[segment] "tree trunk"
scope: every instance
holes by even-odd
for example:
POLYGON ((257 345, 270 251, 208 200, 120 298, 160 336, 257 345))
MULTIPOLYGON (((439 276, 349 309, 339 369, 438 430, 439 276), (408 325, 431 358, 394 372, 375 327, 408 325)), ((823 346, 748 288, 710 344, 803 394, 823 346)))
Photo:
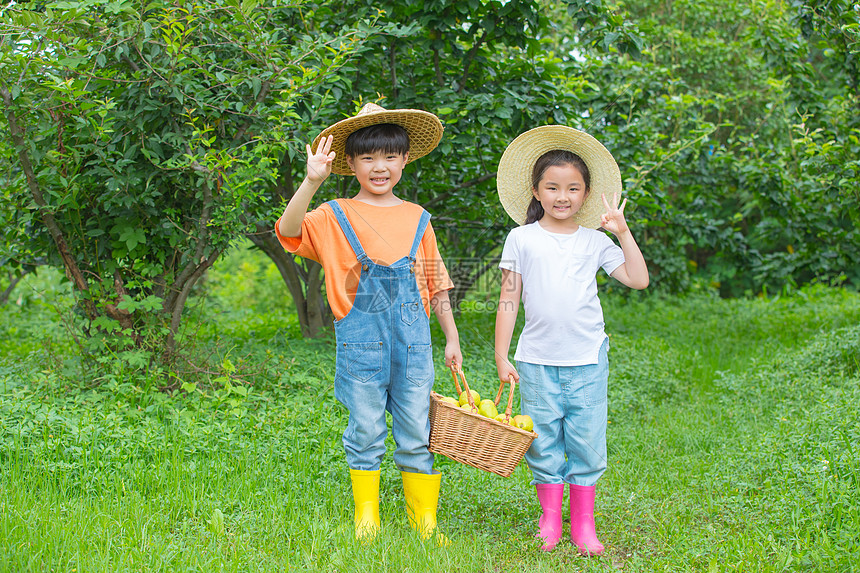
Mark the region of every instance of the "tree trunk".
POLYGON ((330 317, 330 311, 326 299, 323 295, 322 291, 323 275, 321 265, 313 261, 309 261, 307 285, 308 336, 314 338, 321 336, 326 326, 327 321, 330 317))
POLYGON ((25 143, 25 128, 19 125, 13 109, 11 95, 5 85, 0 85, 0 96, 3 100, 10 134, 13 142, 18 150, 18 156, 21 168, 27 181, 29 189, 45 226, 51 235, 64 264, 66 275, 76 288, 84 294, 84 308, 89 319, 94 319, 98 313, 92 300, 87 296, 89 292, 89 285, 71 252, 62 230, 48 207, 38 183, 34 168, 27 152, 28 147, 25 143))
POLYGON ((321 291, 321 266, 314 261, 307 260, 307 270, 305 274, 294 256, 287 252, 280 243, 271 228, 259 222, 255 225, 257 233, 249 234, 248 238, 272 260, 282 277, 293 300, 297 310, 302 335, 307 338, 315 338, 321 335, 326 325, 326 320, 330 315, 326 300, 321 291), (307 284, 306 291, 303 285, 303 278, 307 284))
POLYGON ((169 315, 170 319, 170 326, 164 348, 164 357, 169 360, 172 356, 175 350, 175 341, 181 322, 181 315, 188 297, 194 285, 222 254, 224 250, 216 250, 206 259, 200 262, 189 276, 185 278, 183 283, 175 283, 171 290, 178 293, 175 297, 171 297, 171 305, 163 307, 165 313, 169 315))
MULTIPOLYGON (((326 300, 322 293, 322 269, 318 262, 306 259, 303 266, 297 262, 297 257, 287 252, 281 244, 270 225, 259 222, 255 224, 256 232, 246 236, 273 261, 280 273, 295 304, 302 334, 305 338, 315 338, 321 336, 330 322, 331 313, 326 300)), ((279 177, 273 192, 276 199, 285 205, 292 197, 296 188, 289 156, 285 154, 279 166, 279 177)))
POLYGON ((8 301, 11 294, 17 284, 22 279, 24 275, 18 276, 10 276, 10 283, 3 291, 0 295, 0 306, 5 305, 8 301))
POLYGON ((448 293, 455 316, 460 317, 460 303, 471 288, 477 283, 480 278, 492 269, 496 268, 498 261, 495 259, 474 269, 467 275, 458 278, 455 282, 455 287, 448 293))

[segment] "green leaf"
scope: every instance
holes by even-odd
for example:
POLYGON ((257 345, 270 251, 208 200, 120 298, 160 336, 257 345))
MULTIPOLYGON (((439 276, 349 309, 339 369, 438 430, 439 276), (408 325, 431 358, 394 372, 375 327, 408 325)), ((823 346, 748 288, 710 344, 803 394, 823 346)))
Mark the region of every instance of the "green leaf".
POLYGON ((146 237, 144 232, 142 229, 134 227, 125 227, 120 234, 119 240, 125 243, 129 251, 133 250, 140 244, 146 244, 146 237))
POLYGON ((60 59, 58 63, 63 66, 73 69, 77 68, 78 66, 86 61, 86 57, 66 57, 60 59))
POLYGON ((218 536, 223 536, 225 532, 224 516, 220 509, 215 508, 212 512, 210 519, 208 521, 209 528, 212 533, 218 536))

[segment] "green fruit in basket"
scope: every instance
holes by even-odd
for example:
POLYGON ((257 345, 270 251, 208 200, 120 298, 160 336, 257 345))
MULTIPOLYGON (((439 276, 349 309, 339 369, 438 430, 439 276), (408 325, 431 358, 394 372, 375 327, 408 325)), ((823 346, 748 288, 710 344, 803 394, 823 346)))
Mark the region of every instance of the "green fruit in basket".
POLYGON ((467 411, 474 413, 478 413, 478 409, 472 406, 467 402, 467 403, 460 405, 459 407, 464 410, 467 411))
POLYGON ((518 415, 513 417, 512 421, 515 426, 519 428, 529 432, 533 431, 533 420, 527 415, 518 415))
MULTIPOLYGON (((467 391, 463 390, 459 397, 459 405, 468 404, 468 398, 467 391)), ((472 389, 468 390, 472 394, 473 401, 476 405, 480 403, 481 398, 478 392, 472 389)))
POLYGON ((509 420, 507 419, 505 413, 501 413, 494 417, 494 421, 495 420, 504 424, 511 425, 513 425, 513 419, 509 420))
POLYGON ((487 399, 483 399, 480 403, 478 410, 479 413, 484 416, 490 418, 494 418, 498 415, 498 411, 496 406, 493 400, 487 399))

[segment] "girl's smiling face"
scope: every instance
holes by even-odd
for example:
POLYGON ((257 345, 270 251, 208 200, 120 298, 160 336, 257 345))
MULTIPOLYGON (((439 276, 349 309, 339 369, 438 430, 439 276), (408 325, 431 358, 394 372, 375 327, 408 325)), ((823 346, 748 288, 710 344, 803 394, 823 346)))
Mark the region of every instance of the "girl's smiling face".
POLYGON ((533 195, 540 203, 544 211, 544 215, 541 221, 550 224, 568 222, 581 208, 587 195, 586 185, 580 170, 570 164, 550 166, 546 169, 537 186, 533 191, 533 195))

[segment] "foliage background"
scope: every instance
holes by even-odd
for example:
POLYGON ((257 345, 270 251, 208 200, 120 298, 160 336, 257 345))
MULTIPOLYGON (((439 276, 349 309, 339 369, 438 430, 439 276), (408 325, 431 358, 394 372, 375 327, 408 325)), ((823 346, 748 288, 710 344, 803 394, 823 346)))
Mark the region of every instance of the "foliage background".
MULTIPOLYGON (((90 300, 108 313, 98 321, 97 334, 123 331, 133 353, 146 343, 170 346, 183 312, 171 293, 189 293, 205 268, 245 236, 273 260, 293 301, 305 336, 321 336, 329 321, 319 265, 287 255, 271 235, 272 222, 304 176, 304 144, 329 123, 351 114, 369 100, 390 107, 415 107, 438 113, 447 128, 441 145, 430 157, 407 168, 400 194, 429 208, 456 282, 455 300, 488 288, 499 246, 511 225, 495 199, 495 167, 506 144, 524 129, 557 122, 590 131, 613 152, 621 167, 631 208, 628 214, 652 271, 654 289, 674 293, 715 289, 723 298, 789 291, 809 283, 858 286, 858 157, 860 150, 857 85, 859 11, 848 1, 664 2, 638 0, 622 3, 576 0, 348 2, 275 2, 150 4, 144 13, 125 1, 17 4, 4 7, 2 81, 8 95, 0 137, 3 154, 3 289, 40 264, 60 265, 58 242, 42 219, 50 213, 73 246, 87 289, 77 288, 83 310, 90 300), (29 152, 34 176, 47 191, 46 206, 35 211, 20 156, 29 152), (49 38, 50 50, 35 51, 20 35, 49 38), (21 145, 13 141, 10 118, 27 127, 21 145), (149 62, 144 76, 128 64, 138 52, 149 62), (85 23, 93 14, 100 19, 94 29, 85 23), (199 270, 189 281, 182 268, 199 270)), ((355 193, 352 178, 333 176, 317 196, 318 202, 355 193)), ((99 312, 91 309, 80 328, 88 331, 99 312)))
MULTIPOLYGON (((661 1, 543 0, 175 1, 86 0, 4 3, 0 11, 0 389, 0 571, 86 570, 557 571, 561 566, 584 571, 854 571, 860 561, 860 457, 858 204, 860 9, 848 0, 661 1), (354 543, 340 436, 347 415, 332 399, 332 338, 319 265, 288 256, 271 235, 274 221, 304 175, 304 145, 324 127, 370 102, 437 112, 446 126, 444 141, 430 156, 410 165, 398 191, 429 208, 458 289, 460 333, 472 384, 486 393, 495 391, 491 336, 498 250, 511 225, 495 199, 495 167, 506 144, 524 130, 550 122, 589 130, 615 154, 624 176, 629 218, 653 274, 649 293, 629 293, 600 278, 612 348, 609 470, 601 483, 597 520, 610 552, 605 559, 580 559, 567 543, 546 556, 532 540, 537 510, 524 464, 508 482, 440 458, 445 479, 439 523, 455 542, 449 550, 420 542, 408 529, 395 467, 383 466, 383 535, 371 548, 354 543)), ((332 176, 316 200, 353 195, 352 179, 332 176)), ((440 361, 436 389, 450 384, 440 361)))

